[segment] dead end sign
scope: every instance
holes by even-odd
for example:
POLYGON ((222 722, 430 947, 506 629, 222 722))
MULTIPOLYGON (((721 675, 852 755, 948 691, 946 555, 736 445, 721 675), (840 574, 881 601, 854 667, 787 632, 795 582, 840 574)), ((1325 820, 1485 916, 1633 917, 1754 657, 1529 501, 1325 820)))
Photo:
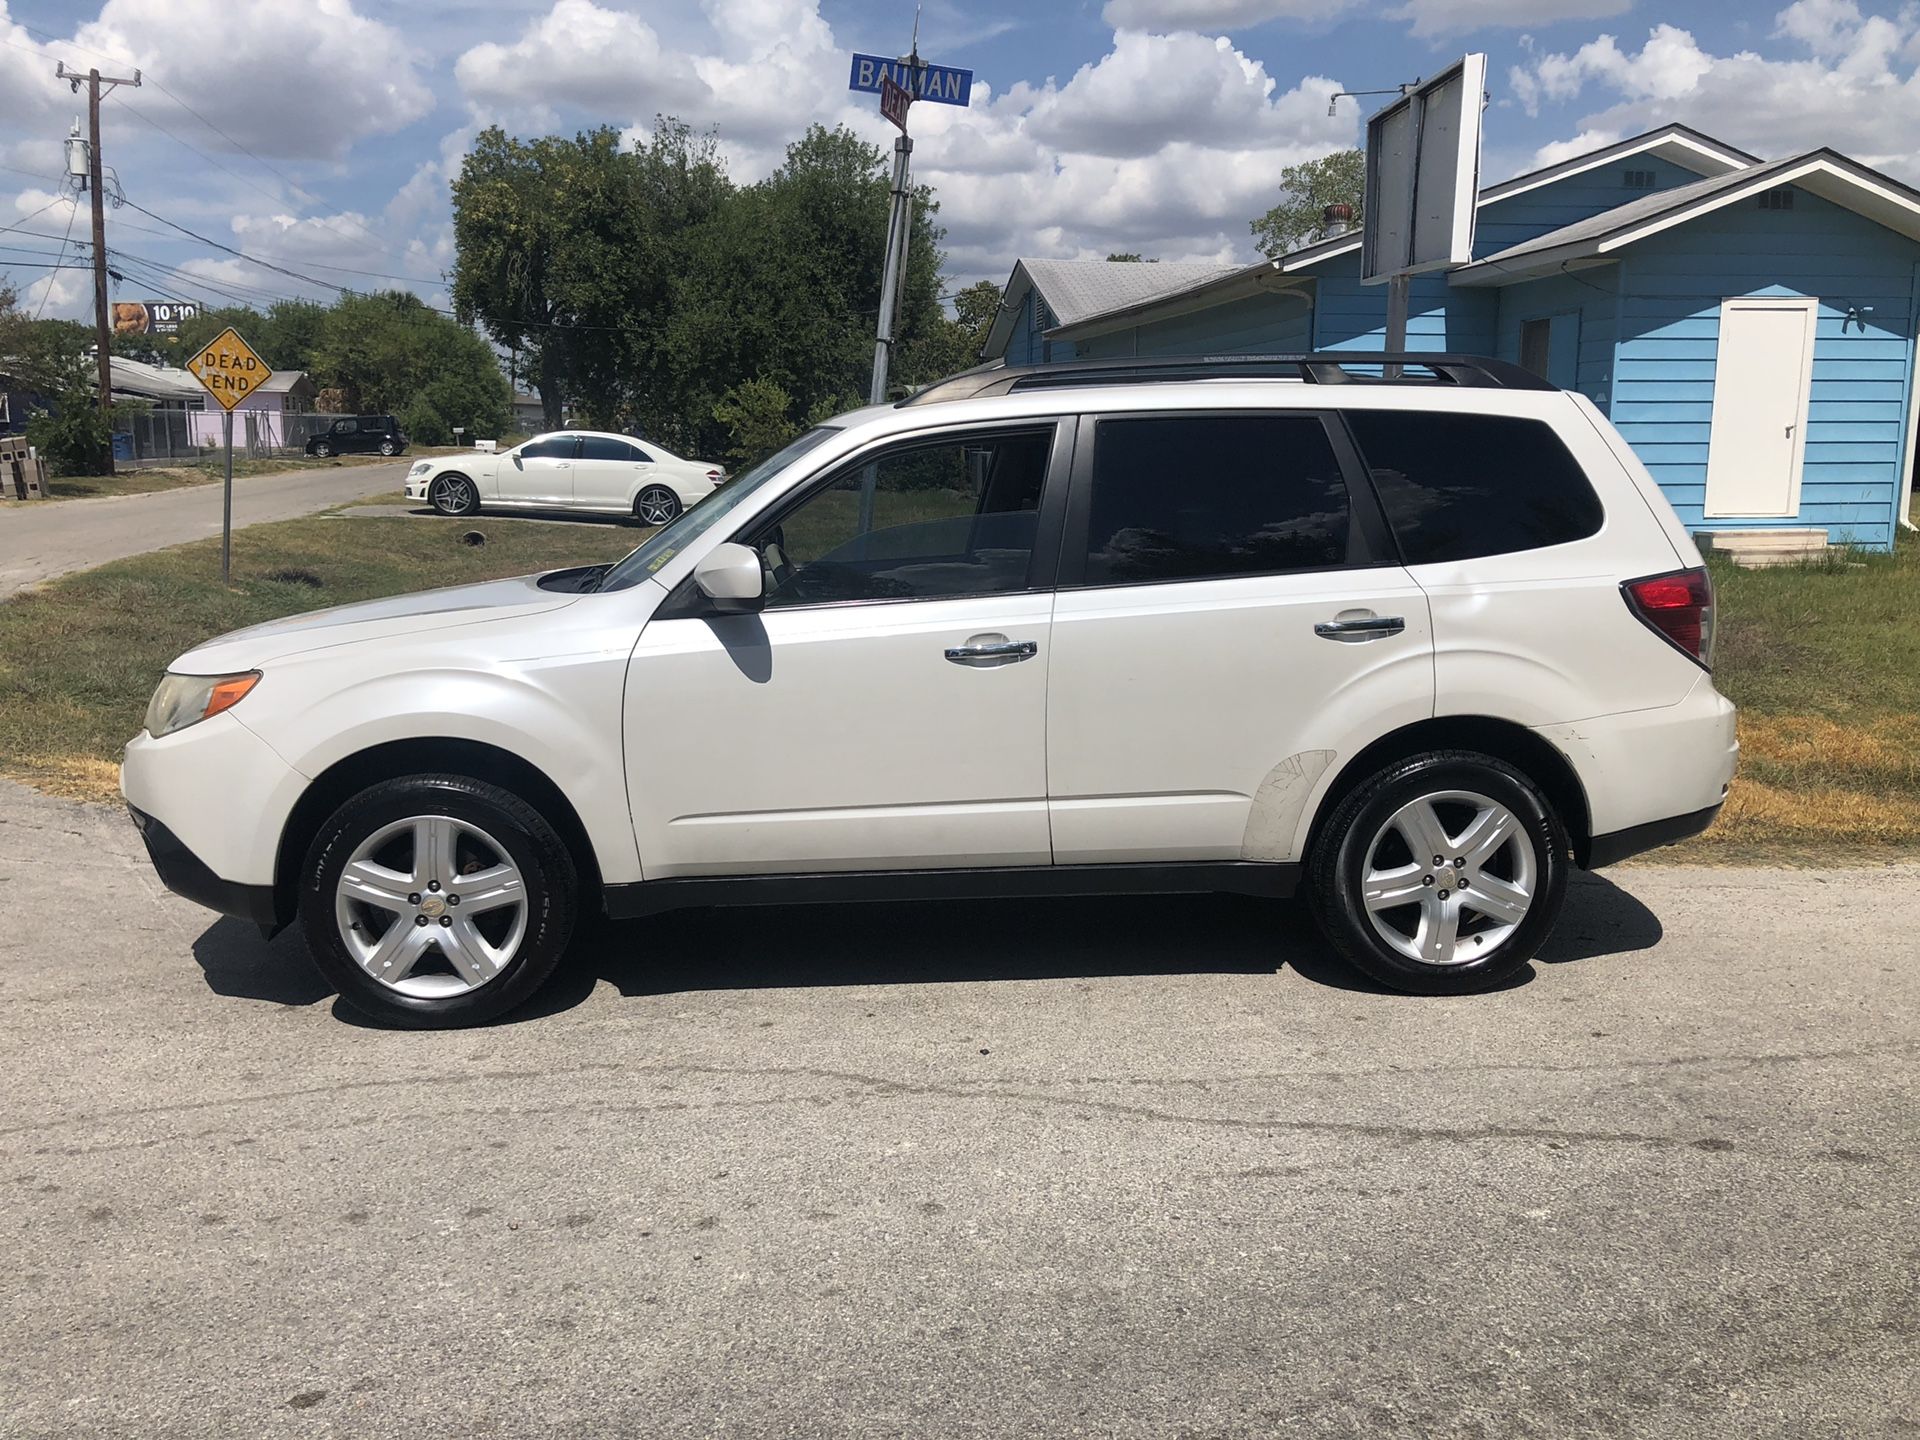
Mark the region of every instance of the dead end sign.
POLYGON ((222 407, 230 411, 269 379, 273 371, 230 326, 198 351, 186 366, 222 407))

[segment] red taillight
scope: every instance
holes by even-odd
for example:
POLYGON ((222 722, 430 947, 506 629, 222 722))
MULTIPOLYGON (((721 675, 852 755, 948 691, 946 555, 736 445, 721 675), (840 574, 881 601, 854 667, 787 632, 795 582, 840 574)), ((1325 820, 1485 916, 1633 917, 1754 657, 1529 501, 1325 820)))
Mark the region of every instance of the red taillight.
POLYGON ((1701 665, 1711 668, 1714 637, 1714 602, 1710 574, 1702 567, 1624 582, 1622 591, 1630 608, 1644 623, 1701 665))

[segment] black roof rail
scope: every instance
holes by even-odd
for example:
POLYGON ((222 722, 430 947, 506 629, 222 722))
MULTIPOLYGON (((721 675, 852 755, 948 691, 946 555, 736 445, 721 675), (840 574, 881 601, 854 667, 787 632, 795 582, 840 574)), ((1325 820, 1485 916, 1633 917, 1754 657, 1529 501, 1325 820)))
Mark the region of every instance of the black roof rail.
POLYGON ((1080 360, 1035 366, 1009 366, 996 361, 929 384, 895 403, 905 406, 996 396, 1027 390, 1216 379, 1287 379, 1316 384, 1407 384, 1550 391, 1559 387, 1513 363, 1485 357, 1447 353, 1324 352, 1297 354, 1179 356, 1080 360))

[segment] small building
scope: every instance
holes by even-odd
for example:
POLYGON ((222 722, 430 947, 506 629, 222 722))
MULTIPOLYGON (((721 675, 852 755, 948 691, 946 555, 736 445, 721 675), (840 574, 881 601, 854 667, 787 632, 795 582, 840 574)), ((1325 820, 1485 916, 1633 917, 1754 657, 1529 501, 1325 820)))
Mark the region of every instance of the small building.
MULTIPOLYGON (((1816 540, 1885 551, 1909 515, 1916 434, 1916 321, 1920 319, 1920 193, 1828 148, 1768 162, 1677 124, 1482 189, 1471 263, 1416 278, 1411 287, 1408 350, 1483 354, 1519 363, 1594 402, 1640 456, 1689 528, 1698 532, 1809 531, 1816 540)), ((1052 363, 1092 357, 1323 351, 1377 352, 1384 349, 1386 286, 1360 283, 1360 235, 1350 232, 1247 267, 1198 269, 1110 262, 1024 260, 1016 264, 984 352, 1012 363, 1052 363), (1155 269, 1177 283, 1155 289, 1136 273, 1155 269)))
MULTIPOLYGON (((253 452, 304 446, 314 428, 288 418, 313 414, 319 389, 308 373, 299 370, 275 371, 232 408, 238 444, 244 441, 253 452)), ((201 445, 223 444, 223 422, 217 405, 194 417, 192 428, 194 443, 201 445)))

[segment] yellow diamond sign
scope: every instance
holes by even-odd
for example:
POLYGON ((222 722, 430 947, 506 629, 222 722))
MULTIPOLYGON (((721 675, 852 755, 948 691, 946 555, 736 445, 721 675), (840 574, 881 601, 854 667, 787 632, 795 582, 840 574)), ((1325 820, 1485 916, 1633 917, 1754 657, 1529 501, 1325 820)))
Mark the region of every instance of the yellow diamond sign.
POLYGON ((198 351, 186 366, 218 402, 227 410, 232 410, 257 388, 268 380, 273 372, 231 326, 198 351))

